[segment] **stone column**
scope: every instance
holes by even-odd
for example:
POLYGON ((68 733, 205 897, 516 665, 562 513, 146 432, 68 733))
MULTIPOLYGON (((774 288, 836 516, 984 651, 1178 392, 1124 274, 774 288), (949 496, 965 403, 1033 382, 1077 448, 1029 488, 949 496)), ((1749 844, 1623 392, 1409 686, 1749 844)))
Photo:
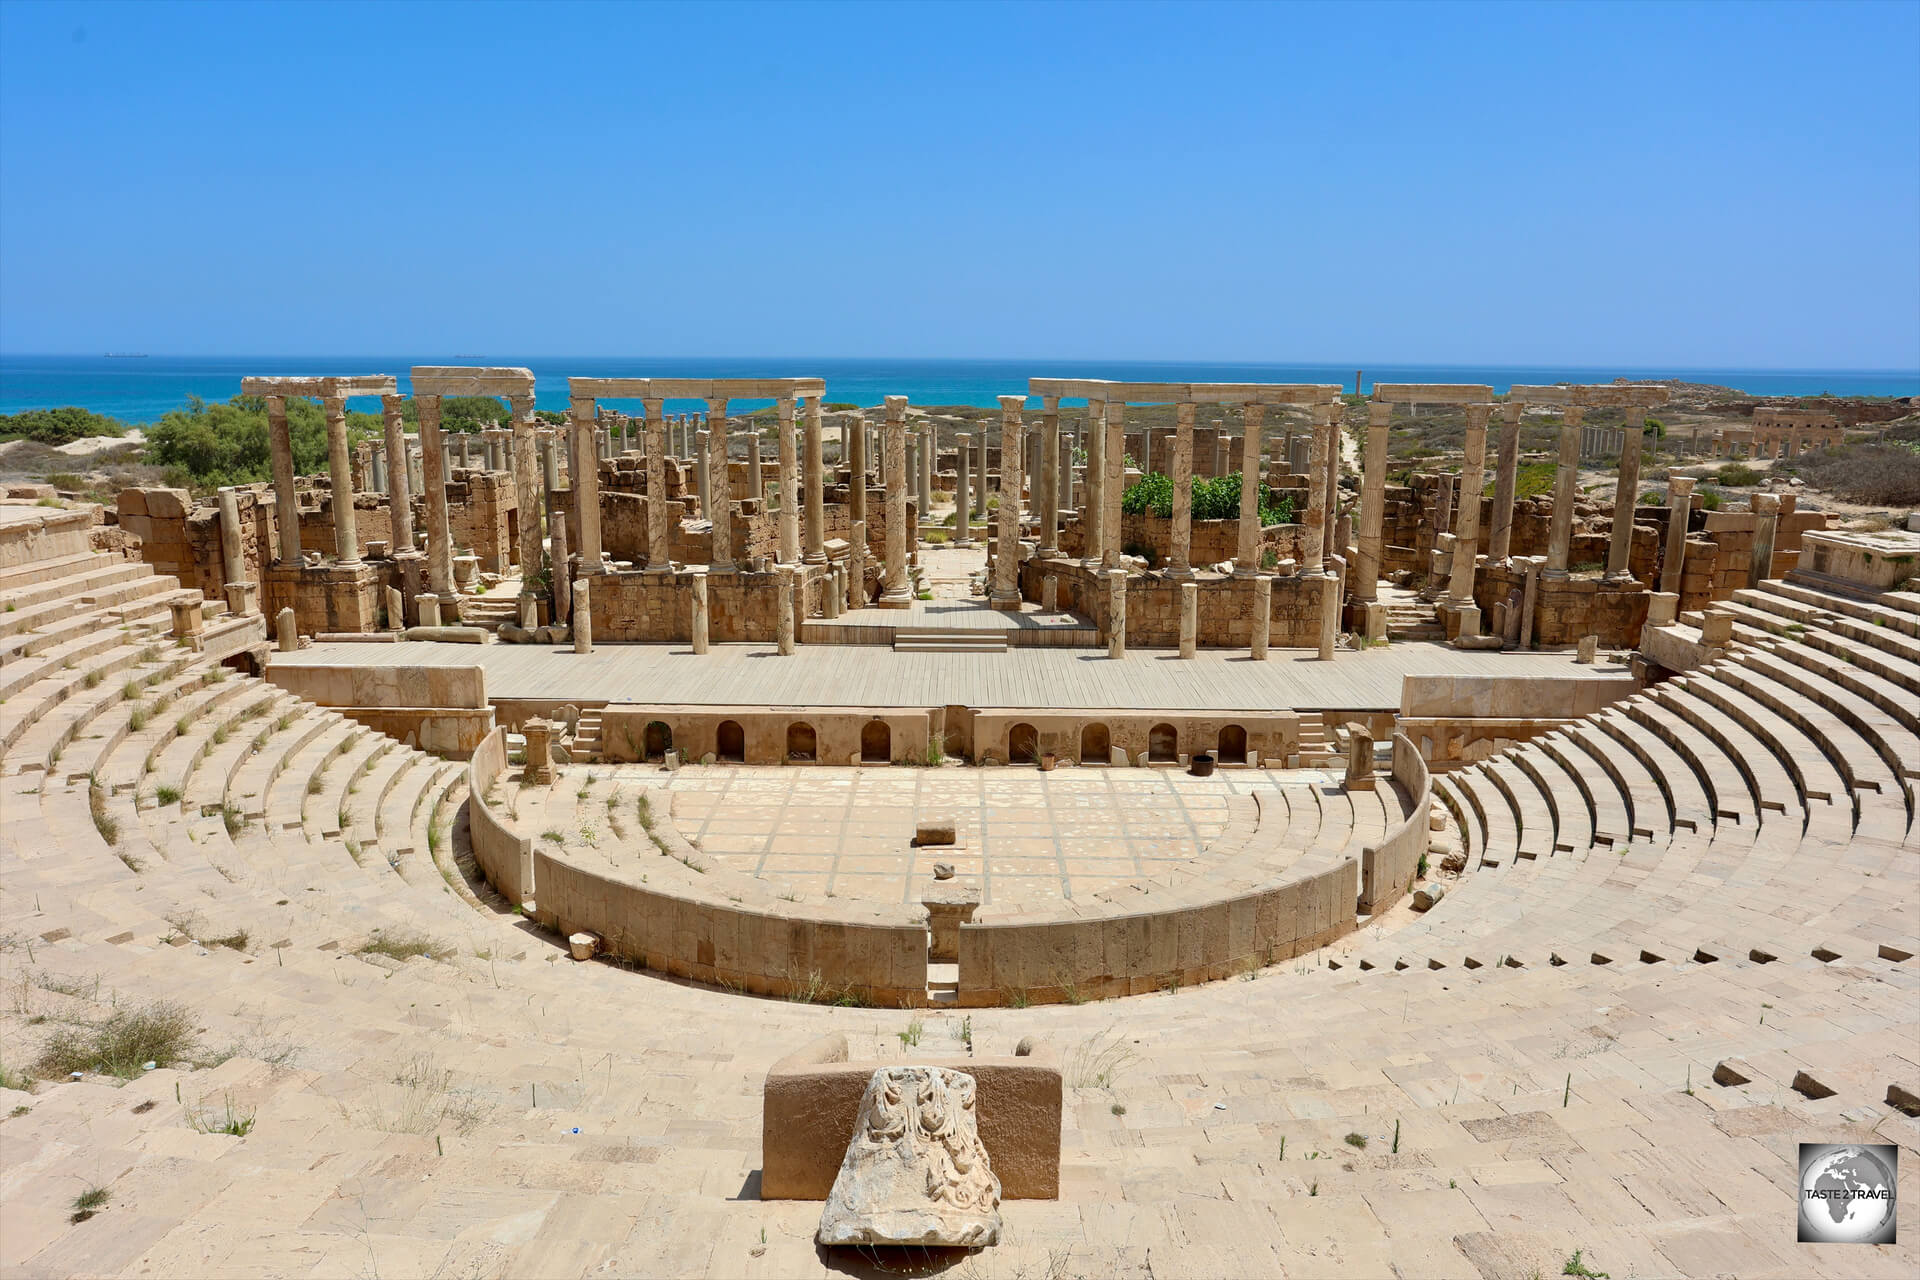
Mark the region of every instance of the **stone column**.
POLYGON ((386 488, 389 501, 391 546, 394 553, 413 550, 415 546, 412 520, 410 475, 406 438, 403 427, 403 396, 382 396, 384 455, 375 454, 376 472, 384 456, 386 488))
POLYGON ((337 562, 348 565, 360 563, 350 452, 348 444, 344 397, 326 397, 322 402, 325 417, 329 456, 330 492, 337 562))
MULTIPOLYGON (((1337 400, 1327 409, 1331 416, 1328 438, 1325 520, 1323 527, 1325 557, 1330 561, 1335 557, 1346 557, 1348 549, 1342 533, 1341 491, 1339 482, 1342 471, 1342 441, 1344 418, 1344 403, 1337 400)), ((1351 534, 1351 522, 1347 520, 1345 532, 1351 534)), ((1341 572, 1329 564, 1328 573, 1341 572)))
POLYGON ((1356 541, 1357 557, 1350 584, 1354 599, 1364 603, 1376 602, 1384 542, 1384 491, 1386 486, 1391 412, 1391 403, 1372 401, 1368 405, 1368 429, 1363 464, 1360 526, 1356 541))
POLYGON ((1560 437, 1547 562, 1543 576, 1548 581, 1563 581, 1569 578, 1570 543, 1578 473, 1580 435, 1584 410, 1582 406, 1570 405, 1565 408, 1560 437))
POLYGON ((425 485, 427 528, 428 580, 432 593, 449 598, 453 592, 453 554, 445 478, 445 442, 440 428, 441 398, 437 395, 416 395, 416 401, 425 485))
MULTIPOLYGON (((596 439, 595 402, 592 397, 578 397, 571 400, 572 451, 570 460, 572 501, 577 515, 579 571, 583 578, 606 572, 602 551, 598 479, 599 470, 596 439)), ((588 600, 581 593, 581 583, 575 582, 576 616, 580 614, 588 600)))
POLYGON ((975 473, 977 477, 977 483, 975 487, 975 516, 984 520, 987 513, 988 487, 988 456, 989 432, 983 429, 978 436, 975 473))
POLYGON ((1510 543, 1516 491, 1521 419, 1524 411, 1524 403, 1510 400, 1502 406, 1495 486, 1491 507, 1488 555, 1490 563, 1505 564, 1510 556, 1510 543))
POLYGON ((993 582, 988 602, 994 610, 1018 612, 1021 602, 1018 581, 1020 550, 1021 465, 1022 413, 1027 397, 1023 395, 1002 395, 998 397, 1001 409, 1001 461, 998 484, 999 502, 993 582))
POLYGON ((799 504, 799 465, 794 434, 796 402, 792 397, 777 400, 778 428, 779 506, 778 529, 778 563, 793 564, 800 562, 799 504))
POLYGON ((822 429, 822 396, 814 395, 805 398, 805 486, 806 540, 804 562, 808 564, 826 564, 824 501, 824 471, 822 429))
POLYGON ((797 566, 781 566, 776 576, 778 594, 777 625, 777 651, 783 656, 791 656, 795 650, 795 615, 794 596, 795 584, 799 579, 800 571, 797 566))
POLYGON ((1479 530, 1480 496, 1484 487, 1484 464, 1487 424, 1493 406, 1489 404, 1463 405, 1466 421, 1463 468, 1460 478, 1453 561, 1449 578, 1449 599, 1456 606, 1472 604, 1479 530))
POLYGON ((1332 660, 1337 642, 1340 617, 1340 581, 1337 574, 1327 572, 1320 582, 1322 586, 1318 659, 1324 661, 1332 660))
POLYGON ((1303 518, 1302 557, 1299 573, 1306 576, 1316 576, 1324 572, 1330 499, 1327 489, 1329 448, 1332 437, 1332 407, 1314 404, 1311 408, 1312 430, 1312 446, 1308 469, 1308 508, 1303 518))
POLYGON ((218 490, 223 580, 229 584, 245 581, 245 566, 237 490, 226 485, 218 490))
POLYGON ((1108 607, 1108 653, 1110 659, 1120 659, 1126 655, 1126 611, 1127 577, 1125 571, 1118 568, 1106 571, 1109 592, 1108 607))
POLYGON ((1069 429, 1056 430, 1057 481, 1054 520, 1056 527, 1064 521, 1064 512, 1073 509, 1074 433, 1069 429))
POLYGON ((1626 583, 1634 580, 1629 566, 1635 508, 1637 502, 1645 419, 1645 408, 1631 405, 1626 411, 1626 426, 1621 435, 1621 448, 1605 581, 1612 583, 1626 583))
POLYGON ((1193 432, 1197 406, 1189 401, 1176 404, 1176 425, 1172 451, 1172 472, 1173 494, 1170 562, 1166 574, 1170 579, 1183 580, 1193 577, 1190 561, 1191 555, 1193 432))
POLYGON ((1260 572, 1258 549, 1261 529, 1259 499, 1263 490, 1263 439, 1265 404, 1252 403, 1245 406, 1245 432, 1242 449, 1240 509, 1234 573, 1236 577, 1256 577, 1260 572))
POLYGON ((762 456, 762 438, 758 423, 749 418, 752 428, 747 434, 748 444, 748 467, 751 496, 755 502, 764 502, 765 496, 764 474, 762 456))
MULTIPOLYGON (((852 521, 847 562, 846 604, 849 609, 861 609, 867 606, 864 566, 867 554, 867 522, 863 520, 852 521)), ((865 423, 861 422, 857 424, 856 438, 865 433, 865 423)))
POLYGON ((1105 476, 1105 401, 1090 400, 1088 408, 1087 446, 1088 450, 1081 520, 1083 528, 1083 563, 1091 568, 1105 563, 1104 511, 1100 496, 1105 476))
POLYGON ((1781 498, 1771 494, 1754 494, 1750 500, 1750 509, 1756 517, 1750 567, 1750 586, 1757 587, 1764 581, 1772 577, 1772 563, 1781 498))
POLYGON ((553 591, 552 616, 555 622, 566 621, 570 617, 572 568, 570 561, 567 537, 567 521, 560 519, 550 519, 548 524, 550 576, 553 591))
POLYGON ((1125 482, 1125 455, 1124 432, 1126 403, 1109 401, 1105 404, 1106 434, 1101 500, 1101 518, 1103 526, 1103 565, 1108 569, 1118 568, 1122 549, 1121 522, 1121 504, 1125 482))
POLYGON ((1060 509, 1060 479, 1061 457, 1058 403, 1059 396, 1043 396, 1041 426, 1041 469, 1040 492, 1035 495, 1035 504, 1039 509, 1040 527, 1037 554, 1044 559, 1059 556, 1058 532, 1060 509))
POLYGON ((934 463, 937 429, 929 420, 921 430, 917 472, 918 520, 925 521, 931 519, 934 463))
POLYGON ((708 432, 703 429, 695 432, 694 466, 700 517, 711 521, 713 509, 710 485, 710 456, 711 444, 708 432))
MULTIPOLYGON (((519 556, 523 583, 522 597, 534 594, 529 582, 541 569, 544 546, 542 504, 544 486, 538 461, 536 420, 533 415, 533 397, 529 395, 510 397, 512 421, 511 435, 518 524, 519 556)), ((552 578, 549 574, 549 597, 552 578)))
POLYGON ((878 603, 880 607, 905 609, 911 606, 913 595, 907 576, 907 530, 905 413, 907 405, 906 396, 887 396, 884 444, 885 466, 886 554, 885 583, 878 603))
POLYGON ((736 572, 731 514, 732 499, 730 478, 729 437, 726 424, 729 398, 717 397, 708 400, 708 419, 706 467, 708 476, 706 497, 710 502, 711 542, 710 571, 717 573, 736 572))
POLYGON ((1253 579, 1253 613, 1251 621, 1251 659, 1259 661, 1267 661, 1271 631, 1271 601, 1272 577, 1263 574, 1253 579))
POLYGON ((868 438, 869 428, 864 415, 856 414, 851 421, 850 454, 850 521, 858 523, 868 520, 867 501, 868 438))
POLYGON ((269 424, 269 438, 281 563, 297 567, 302 561, 296 484, 285 398, 268 396, 266 402, 269 424))
POLYGON ((1695 482, 1693 477, 1670 475, 1668 482, 1668 493, 1670 514, 1659 589, 1664 593, 1679 594, 1686 551, 1685 547, 1691 506, 1691 495, 1695 482))
POLYGON ((667 426, 662 413, 663 400, 656 398, 642 399, 645 413, 647 494, 646 514, 648 534, 648 544, 645 571, 650 574, 671 574, 671 531, 666 476, 666 460, 668 451, 667 426))
POLYGON ((1196 658, 1197 648, 1197 582, 1187 581, 1180 584, 1179 656, 1183 659, 1196 658))
POLYGON ((389 487, 385 454, 379 450, 373 450, 367 460, 367 473, 369 477, 369 486, 372 491, 381 495, 389 495, 389 487))
POLYGON ((276 636, 279 652, 295 652, 300 648, 295 613, 291 607, 283 607, 276 617, 276 636))
POLYGON ((709 634, 710 624, 707 574, 693 574, 691 580, 691 608, 690 635, 692 652, 696 654, 706 654, 709 650, 709 634))
POLYGON ((973 542, 971 534, 970 483, 969 469, 970 457, 970 434, 962 432, 958 436, 956 489, 955 546, 972 546, 973 542))
MULTIPOLYGON (((571 634, 575 654, 585 654, 593 651, 593 633, 591 604, 592 578, 582 577, 573 582, 573 601, 574 605, 571 634)), ((594 442, 591 436, 583 436, 584 446, 591 457, 593 453, 594 442)))

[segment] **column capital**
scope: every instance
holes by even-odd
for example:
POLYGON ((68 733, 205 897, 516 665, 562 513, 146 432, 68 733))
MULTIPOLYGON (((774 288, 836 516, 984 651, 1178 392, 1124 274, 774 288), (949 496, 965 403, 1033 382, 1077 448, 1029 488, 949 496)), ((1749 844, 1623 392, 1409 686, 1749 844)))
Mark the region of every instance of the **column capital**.
POLYGON ((1000 395, 997 397, 1003 413, 1023 411, 1029 397, 1025 395, 1000 395))
POLYGON ((1517 424, 1521 421, 1525 408, 1525 402, 1517 400, 1509 400, 1501 404, 1502 420, 1509 424, 1517 424))
POLYGON ((1670 475, 1667 482, 1670 500, 1690 496, 1693 491, 1696 481, 1694 477, 1678 475, 1670 475))
POLYGON ((790 423, 794 420, 796 408, 796 401, 794 397, 781 397, 776 400, 777 415, 784 422, 790 423))
POLYGON ((903 422, 909 398, 903 395, 889 395, 884 398, 886 421, 890 423, 903 422))
POLYGON ((707 397, 705 401, 709 420, 717 417, 724 420, 727 415, 730 402, 730 397, 707 397))
POLYGON ((383 415, 395 415, 402 414, 405 398, 397 394, 381 396, 383 415))
POLYGON ((1485 429, 1495 405, 1489 403, 1466 403, 1462 407, 1469 429, 1477 428, 1485 429))
POLYGON ((1194 424, 1197 414, 1197 403, 1184 401, 1176 403, 1176 425, 1190 427, 1194 424))
POLYGON ((518 395, 508 397, 512 422, 514 426, 530 425, 533 419, 534 400, 530 394, 522 396, 518 395))
POLYGON ((570 397, 570 405, 569 414, 576 424, 592 424, 596 418, 597 402, 594 397, 570 397))
POLYGON ((1570 404, 1564 407, 1563 416, 1563 425, 1570 427, 1578 427, 1584 422, 1584 406, 1576 404, 1570 404))
POLYGON ((1370 428, 1383 428, 1390 425, 1392 408, 1391 402, 1375 401, 1368 402, 1368 424, 1370 428))
POLYGON ((1057 395, 1042 395, 1042 412, 1049 414, 1057 414, 1061 397, 1057 395))
POLYGON ((1266 410, 1268 406, 1263 402, 1253 401, 1244 406, 1243 415, 1245 423, 1251 428, 1258 428, 1264 425, 1266 410))
POLYGON ((321 398, 323 410, 329 417, 344 417, 345 413, 346 396, 327 396, 321 398))

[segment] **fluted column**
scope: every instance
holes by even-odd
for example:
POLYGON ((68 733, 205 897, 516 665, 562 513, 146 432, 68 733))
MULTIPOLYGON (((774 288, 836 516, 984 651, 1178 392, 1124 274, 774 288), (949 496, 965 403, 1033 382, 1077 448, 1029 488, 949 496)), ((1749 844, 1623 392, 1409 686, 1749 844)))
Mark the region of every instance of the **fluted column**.
POLYGON ((970 499, 970 434, 961 432, 958 437, 956 488, 955 546, 972 546, 970 499))
POLYGON ((1176 423, 1172 452, 1172 481, 1173 487, 1171 553, 1167 576, 1174 579, 1187 579, 1193 576, 1190 561, 1191 555, 1193 436, 1197 405, 1189 401, 1176 404, 1176 423))
POLYGON ((389 504, 391 544, 393 552, 412 551, 415 546, 411 506, 411 490, 406 439, 403 426, 404 396, 382 396, 385 466, 389 504))
POLYGON ((513 465, 518 516, 519 553, 524 595, 528 592, 530 579, 539 572, 543 557, 542 480, 538 463, 536 420, 533 415, 533 400, 530 394, 524 397, 511 397, 513 465))
POLYGON ((1090 400, 1088 407, 1087 446, 1088 450, 1082 508, 1083 560, 1090 567, 1102 565, 1104 561, 1104 511, 1100 496, 1104 484, 1105 430, 1105 401, 1090 400))
POLYGON ((1327 457, 1332 435, 1332 407, 1314 404, 1311 409, 1312 441, 1308 469, 1308 506, 1303 518, 1302 558, 1299 572, 1304 575, 1317 575, 1324 571, 1327 536, 1329 498, 1327 487, 1329 471, 1327 457))
POLYGON ((1121 503, 1125 482, 1125 453, 1124 430, 1126 403, 1109 400, 1105 406, 1106 421, 1104 467, 1101 498, 1102 542, 1103 565, 1110 569, 1118 568, 1122 549, 1121 524, 1121 503))
POLYGON ((1569 577, 1570 543, 1579 464, 1581 431, 1584 413, 1583 406, 1569 405, 1564 410, 1559 445, 1547 562, 1542 577, 1550 581, 1563 581, 1569 577))
POLYGON ((1040 519, 1039 539, 1037 553, 1041 558, 1052 558, 1058 555, 1060 440, 1058 405, 1059 396, 1043 396, 1041 424, 1041 473, 1039 491, 1034 496, 1040 519))
POLYGON ((1495 486, 1491 509, 1488 551, 1489 562, 1503 564, 1509 560, 1511 536, 1516 491, 1521 417, 1524 411, 1524 403, 1511 400, 1501 406, 1501 426, 1497 458, 1495 486))
POLYGON ((800 562, 798 459, 794 435, 796 401, 788 396, 777 401, 779 489, 780 502, 778 525, 778 561, 784 565, 800 562))
POLYGON ((642 401, 645 415, 647 494, 646 514, 648 533, 646 572, 656 574, 671 574, 671 529, 666 477, 666 460, 669 449, 666 423, 662 413, 663 399, 649 398, 642 401))
POLYGON ((348 444, 344 397, 325 397, 322 402, 328 443, 332 510, 337 561, 342 564, 358 564, 360 560, 350 454, 348 444))
POLYGON ((1487 424, 1493 406, 1489 404, 1468 404, 1463 407, 1466 420, 1463 469, 1460 476, 1455 531, 1454 555, 1449 580, 1449 599, 1456 605, 1472 604, 1479 535, 1481 496, 1484 486, 1484 465, 1487 424))
POLYGON ((1258 503, 1264 487, 1263 442, 1265 405, 1252 403, 1244 406, 1245 430, 1242 447, 1240 509, 1234 573, 1237 578, 1257 576, 1260 568, 1258 551, 1261 527, 1258 503))
POLYGON ((1020 546, 1021 471, 1022 413, 1026 400, 1025 395, 1001 395, 1001 462, 998 484, 999 501, 993 585, 989 597, 991 608, 1004 611, 1018 611, 1020 604, 1018 573, 1020 546))
POLYGON ((1664 593, 1679 594, 1683 571, 1692 492, 1696 481, 1691 477, 1670 474, 1668 481, 1668 491, 1670 514, 1659 590, 1664 593))
POLYGON ((736 571, 731 513, 732 502, 729 457, 729 437, 727 427, 728 397, 708 398, 708 497, 712 505, 709 516, 711 527, 709 572, 730 573, 736 571))
POLYGON ((913 596, 907 577, 907 500, 905 396, 886 396, 885 402, 886 417, 884 431, 886 529, 885 533, 886 581, 878 603, 881 608, 910 608, 913 596))
POLYGON ((806 533, 804 562, 808 564, 826 564, 824 501, 824 466, 822 432, 822 396, 815 395, 804 398, 805 426, 805 501, 806 533))
POLYGON ((431 593, 444 601, 453 593, 452 548, 446 487, 445 442, 440 426, 441 398, 437 395, 415 396, 425 485, 427 529, 428 579, 431 593))
POLYGON ((1626 412, 1616 487, 1613 519, 1605 580, 1612 583, 1631 582, 1630 559, 1635 506, 1637 502, 1645 417, 1645 408, 1631 405, 1626 412))
POLYGON ((1352 596, 1358 601, 1371 603, 1377 599, 1384 538, 1384 500, 1392 405, 1374 400, 1368 404, 1369 415, 1362 484, 1360 527, 1356 542, 1357 562, 1349 583, 1352 596))
MULTIPOLYGON (((579 571, 582 577, 606 572, 602 553, 600 508, 598 490, 599 463, 594 398, 577 396, 571 400, 572 453, 570 459, 572 501, 577 515, 579 571)), ((576 615, 583 598, 576 583, 576 615)))

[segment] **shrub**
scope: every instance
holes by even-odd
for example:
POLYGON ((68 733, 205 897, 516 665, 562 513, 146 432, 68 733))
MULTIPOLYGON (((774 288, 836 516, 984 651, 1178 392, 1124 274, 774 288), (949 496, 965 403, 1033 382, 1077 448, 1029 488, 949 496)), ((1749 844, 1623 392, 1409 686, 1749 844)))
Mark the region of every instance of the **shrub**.
POLYGON ((1810 451, 1776 463, 1776 470, 1800 476, 1810 484, 1846 500, 1871 505, 1904 506, 1920 503, 1920 446, 1906 442, 1869 442, 1810 451))
POLYGON ((1760 483, 1763 474, 1755 468, 1745 463, 1736 461, 1725 464, 1718 468, 1714 478, 1719 484, 1734 486, 1748 486, 1760 483))
POLYGON ((377 954, 400 960, 421 956, 443 961, 453 956, 453 949, 446 944, 418 933, 398 930, 375 929, 369 940, 356 949, 356 954, 377 954))
MULTIPOLYGON (((1192 515, 1197 520, 1238 518, 1240 511, 1242 478, 1238 472, 1210 479, 1195 478, 1191 485, 1192 515)), ((1151 513, 1164 518, 1172 516, 1174 489, 1172 478, 1154 471, 1122 493, 1122 511, 1131 514, 1151 513)), ((1259 514, 1262 525, 1291 523, 1293 519, 1293 498, 1262 486, 1260 490, 1259 514)))
MULTIPOLYGON (((33 409, 10 415, 0 415, 0 440, 23 439, 50 446, 63 445, 79 439, 98 436, 122 436, 127 429, 126 424, 116 419, 96 414, 75 405, 50 409, 33 409)), ((55 485, 62 488, 84 488, 84 482, 79 485, 55 485)))
POLYGON ((186 1059, 198 1041, 198 1030, 188 1009, 177 1002, 157 1001, 140 1008, 116 1012, 103 1023, 61 1027, 48 1042, 34 1068, 35 1073, 45 1078, 65 1077, 76 1071, 100 1071, 127 1079, 138 1077, 149 1060, 163 1067, 186 1059))

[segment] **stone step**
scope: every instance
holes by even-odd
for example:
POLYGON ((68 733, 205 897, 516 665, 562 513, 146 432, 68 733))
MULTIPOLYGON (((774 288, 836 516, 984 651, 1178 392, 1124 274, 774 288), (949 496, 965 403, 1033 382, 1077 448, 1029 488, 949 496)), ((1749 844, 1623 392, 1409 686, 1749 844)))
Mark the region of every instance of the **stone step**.
POLYGON ((1005 635, 999 632, 927 631, 897 631, 894 638, 893 649, 898 652, 999 653, 1007 652, 1008 647, 1005 635))

